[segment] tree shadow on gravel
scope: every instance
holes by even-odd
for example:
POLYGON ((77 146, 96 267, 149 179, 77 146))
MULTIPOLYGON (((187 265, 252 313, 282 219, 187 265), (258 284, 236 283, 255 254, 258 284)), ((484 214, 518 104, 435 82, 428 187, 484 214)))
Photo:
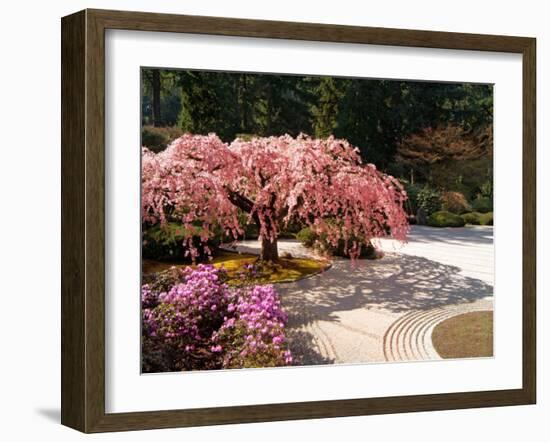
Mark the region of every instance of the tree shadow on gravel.
POLYGON ((339 321, 338 312, 360 309, 372 309, 385 310, 392 313, 404 313, 416 310, 425 310, 457 304, 471 303, 493 294, 493 286, 477 279, 461 275, 458 267, 444 264, 421 257, 397 254, 387 254, 384 258, 376 261, 362 260, 353 263, 348 260, 335 260, 332 268, 321 274, 290 284, 277 285, 285 311, 289 314, 288 329, 288 341, 294 356, 296 365, 309 365, 330 364, 334 362, 319 354, 313 335, 304 327, 316 321, 339 321))
POLYGON ((301 366, 308 365, 319 365, 334 364, 334 360, 321 355, 317 348, 317 345, 312 334, 305 330, 290 327, 287 331, 286 335, 293 358, 293 365, 301 366))
POLYGON ((290 284, 282 284, 277 287, 290 320, 294 326, 305 325, 317 320, 331 321, 336 319, 333 313, 363 308, 373 308, 386 310, 393 313, 402 313, 414 310, 426 310, 455 304, 470 303, 492 295, 493 286, 477 279, 461 275, 458 267, 444 264, 421 257, 408 255, 388 254, 383 259, 375 261, 361 260, 355 263, 348 260, 336 260, 332 268, 316 276, 290 284))

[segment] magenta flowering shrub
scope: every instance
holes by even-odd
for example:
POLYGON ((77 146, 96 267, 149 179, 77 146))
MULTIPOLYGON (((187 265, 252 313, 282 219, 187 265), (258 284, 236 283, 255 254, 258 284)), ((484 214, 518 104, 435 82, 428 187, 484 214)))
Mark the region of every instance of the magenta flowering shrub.
POLYGON ((287 317, 281 308, 277 293, 273 286, 267 285, 240 289, 235 292, 235 298, 227 307, 227 311, 230 315, 215 335, 214 339, 220 347, 225 349, 223 356, 223 367, 227 368, 280 366, 293 363, 290 351, 285 349, 285 339, 284 327, 287 317))
POLYGON ((291 364, 292 358, 285 341, 284 326, 287 318, 280 305, 277 293, 272 286, 257 286, 234 289, 223 282, 223 272, 209 265, 200 265, 195 269, 188 268, 180 273, 181 281, 166 291, 157 291, 160 286, 142 285, 142 368, 144 372, 156 372, 231 368, 278 366, 291 364))

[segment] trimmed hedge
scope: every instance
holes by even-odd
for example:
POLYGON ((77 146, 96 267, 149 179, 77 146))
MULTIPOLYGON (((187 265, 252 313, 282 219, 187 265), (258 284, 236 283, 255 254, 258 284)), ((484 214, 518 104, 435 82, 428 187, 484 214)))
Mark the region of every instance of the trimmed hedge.
POLYGON ((493 225, 493 212, 483 213, 475 212, 472 212, 461 215, 461 216, 467 224, 474 225, 493 225))
POLYGON ((438 211, 429 216, 427 222, 428 225, 434 227, 463 227, 465 224, 465 220, 460 216, 447 211, 438 211))
POLYGON ((461 216, 464 220, 466 224, 475 225, 481 225, 481 217, 484 215, 478 212, 470 212, 462 215, 461 216))
POLYGON ((481 224, 484 225, 492 226, 493 224, 493 212, 489 212, 484 214, 481 216, 481 224))

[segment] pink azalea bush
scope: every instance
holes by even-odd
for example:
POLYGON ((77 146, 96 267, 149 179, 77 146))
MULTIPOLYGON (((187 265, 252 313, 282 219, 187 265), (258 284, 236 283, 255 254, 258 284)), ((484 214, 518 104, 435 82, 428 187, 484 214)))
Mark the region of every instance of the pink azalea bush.
POLYGON ((279 298, 273 286, 256 286, 234 289, 223 282, 224 272, 209 265, 200 265, 195 269, 188 268, 180 272, 173 272, 172 277, 180 280, 163 292, 169 284, 165 279, 158 284, 146 284, 142 286, 142 367, 144 372, 158 372, 209 369, 279 366, 292 364, 292 356, 286 346, 284 328, 287 317, 281 308, 279 298))
POLYGON ((145 147, 142 151, 142 218, 145 223, 153 225, 173 220, 181 222, 188 236, 185 240, 192 256, 198 253, 192 242, 192 236, 198 234, 203 244, 213 235, 216 228, 220 227, 226 236, 235 239, 242 233, 238 215, 243 212, 247 214, 249 222, 257 225, 263 242, 262 259, 276 259, 276 255, 264 253, 270 243, 275 244, 281 229, 293 222, 307 226, 334 246, 343 240, 345 252, 354 259, 361 252, 357 237, 368 244, 371 238, 389 236, 405 241, 408 230, 407 216, 403 208, 407 195, 400 183, 394 178, 379 172, 373 164, 363 164, 357 149, 346 141, 332 137, 325 139, 315 139, 302 135, 296 138, 288 136, 257 138, 246 141, 238 138, 230 144, 224 143, 214 134, 203 136, 184 134, 163 151, 156 154, 145 147))

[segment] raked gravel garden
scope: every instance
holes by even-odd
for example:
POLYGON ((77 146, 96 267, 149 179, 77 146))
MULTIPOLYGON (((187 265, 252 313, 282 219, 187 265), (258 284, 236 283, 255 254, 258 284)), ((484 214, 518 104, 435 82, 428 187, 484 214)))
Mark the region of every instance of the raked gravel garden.
MULTIPOLYGON (((470 226, 459 228, 437 228, 425 226, 412 226, 407 244, 402 244, 388 238, 376 241, 385 255, 377 260, 358 260, 354 262, 344 258, 333 258, 331 267, 316 275, 291 283, 276 285, 283 307, 288 314, 287 336, 292 354, 300 365, 442 359, 432 343, 432 334, 437 325, 448 319, 472 312, 493 312, 493 226, 470 226)), ((311 257, 313 252, 295 240, 279 240, 279 249, 296 257, 311 257)), ((241 241, 236 248, 243 253, 258 253, 259 241, 241 241)), ((486 356, 482 354, 473 354, 469 356, 486 356)))

